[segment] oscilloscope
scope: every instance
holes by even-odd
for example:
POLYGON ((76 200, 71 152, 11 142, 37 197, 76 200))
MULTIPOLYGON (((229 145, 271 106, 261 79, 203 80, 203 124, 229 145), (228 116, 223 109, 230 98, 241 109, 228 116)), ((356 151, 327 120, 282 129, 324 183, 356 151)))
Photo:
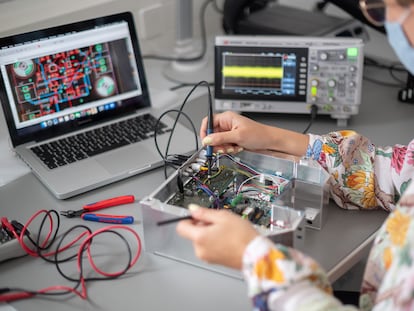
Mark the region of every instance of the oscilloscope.
POLYGON ((360 105, 363 68, 363 41, 359 38, 280 36, 217 36, 215 42, 215 110, 230 110, 244 112, 290 113, 297 114, 309 113, 313 104, 318 107, 318 113, 328 115, 337 120, 339 126, 346 126, 348 119, 353 115, 358 114, 360 105))

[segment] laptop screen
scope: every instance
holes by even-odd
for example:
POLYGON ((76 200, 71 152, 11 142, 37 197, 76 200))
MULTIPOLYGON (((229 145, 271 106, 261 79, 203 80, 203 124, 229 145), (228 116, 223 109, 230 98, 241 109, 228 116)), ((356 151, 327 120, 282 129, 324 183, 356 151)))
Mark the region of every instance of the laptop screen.
POLYGON ((110 119, 122 113, 130 112, 142 107, 149 107, 150 103, 136 34, 131 13, 118 14, 8 37, 0 39, 0 98, 12 140, 13 146, 30 141, 37 141, 66 133, 110 119))

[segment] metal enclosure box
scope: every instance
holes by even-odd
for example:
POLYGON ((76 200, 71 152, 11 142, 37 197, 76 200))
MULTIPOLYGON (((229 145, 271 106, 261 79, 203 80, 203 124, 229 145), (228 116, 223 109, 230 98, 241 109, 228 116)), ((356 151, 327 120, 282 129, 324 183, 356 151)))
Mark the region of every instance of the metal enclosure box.
MULTIPOLYGON (((276 243, 280 243, 300 249, 305 241, 306 232, 305 227, 320 229, 326 221, 326 209, 329 199, 329 189, 328 184, 329 174, 316 162, 310 159, 301 159, 293 157, 267 155, 245 151, 237 155, 237 160, 248 165, 265 174, 280 174, 289 178, 290 182, 284 190, 270 205, 271 222, 269 227, 255 225, 256 229, 276 243), (290 224, 283 227, 276 225, 278 222, 290 224)), ((241 272, 219 266, 208 264, 195 257, 192 244, 176 234, 175 225, 158 226, 157 222, 181 216, 191 215, 186 207, 173 205, 169 203, 172 197, 178 192, 177 182, 178 170, 173 174, 151 194, 140 201, 142 209, 144 232, 144 246, 146 251, 235 277, 241 278, 241 272)), ((184 170, 193 165, 203 154, 203 150, 194 154, 179 170, 184 170)), ((223 159, 224 165, 232 166, 232 163, 223 159)), ((184 179, 184 183, 189 181, 184 179)))

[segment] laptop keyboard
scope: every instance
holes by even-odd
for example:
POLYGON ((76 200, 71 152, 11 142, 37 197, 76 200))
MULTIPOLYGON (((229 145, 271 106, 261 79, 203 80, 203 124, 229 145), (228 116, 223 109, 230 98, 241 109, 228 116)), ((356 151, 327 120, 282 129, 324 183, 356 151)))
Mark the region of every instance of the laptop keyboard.
MULTIPOLYGON (((147 139, 154 136, 154 130, 157 120, 152 114, 145 114, 102 127, 38 146, 30 148, 46 166, 52 169, 90 157, 127 145, 143 140, 147 139)), ((164 123, 159 122, 158 131, 157 135, 171 131, 164 123)))

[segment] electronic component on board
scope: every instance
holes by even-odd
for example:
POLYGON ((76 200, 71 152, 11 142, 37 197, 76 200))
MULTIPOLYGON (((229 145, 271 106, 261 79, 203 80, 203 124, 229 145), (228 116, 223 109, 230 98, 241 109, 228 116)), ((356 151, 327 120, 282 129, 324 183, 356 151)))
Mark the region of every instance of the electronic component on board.
POLYGON ((208 168, 209 162, 199 158, 195 158, 195 160, 188 162, 186 166, 192 169, 181 168, 180 172, 184 171, 188 173, 187 175, 177 174, 177 186, 179 191, 172 195, 166 203, 185 208, 190 204, 195 203, 202 206, 217 209, 225 209, 230 210, 235 213, 257 225, 270 228, 271 224, 272 212, 272 205, 277 197, 283 194, 283 189, 290 187, 286 186, 291 182, 289 177, 277 172, 272 173, 260 171, 254 167, 242 162, 237 158, 228 154, 213 154, 210 171, 208 168))

